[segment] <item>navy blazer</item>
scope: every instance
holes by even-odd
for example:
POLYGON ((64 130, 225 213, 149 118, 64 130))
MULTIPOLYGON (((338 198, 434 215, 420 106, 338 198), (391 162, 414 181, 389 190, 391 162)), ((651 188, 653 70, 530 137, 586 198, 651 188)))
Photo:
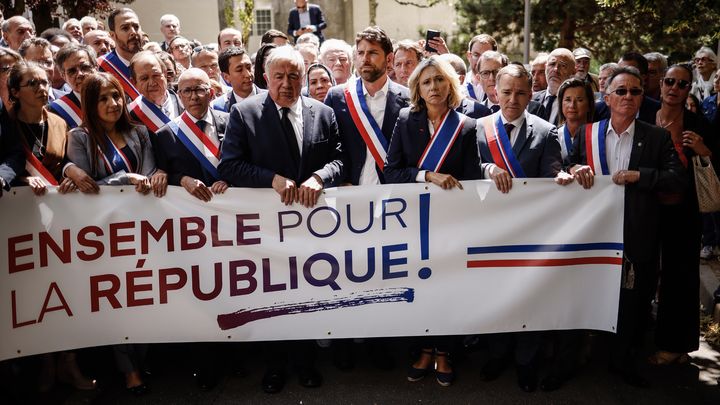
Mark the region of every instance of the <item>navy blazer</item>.
MULTIPOLYGON (((388 183, 410 183, 415 182, 419 169, 417 165, 432 135, 429 130, 427 110, 423 109, 414 113, 409 107, 401 109, 395 128, 384 169, 385 176, 388 183)), ((481 179, 483 175, 477 150, 475 135, 475 119, 460 115, 465 120, 463 128, 454 143, 440 168, 437 172, 451 175, 459 180, 481 179)))
MULTIPOLYGON (((660 102, 646 96, 645 95, 639 109, 638 119, 647 123, 654 125, 656 121, 656 115, 660 107, 660 102)), ((595 112, 594 121, 597 122, 601 120, 610 118, 610 111, 605 101, 601 99, 601 100, 595 103, 595 112)))
MULTIPOLYGON (((562 170, 562 163, 561 150, 555 126, 532 114, 526 113, 524 122, 512 149, 520 164, 526 177, 531 178, 543 177, 548 178, 554 177, 562 170)), ((484 119, 478 119, 477 124, 477 141, 480 157, 484 167, 489 163, 494 162, 486 141, 484 124, 484 119)), ((500 111, 492 115, 494 123, 500 111)))
MULTIPOLYGON (((350 115, 344 94, 345 84, 331 87, 324 102, 333 109, 337 118, 340 135, 346 154, 346 181, 355 185, 359 184, 361 172, 366 160, 367 147, 355 124, 350 115)), ((389 81, 383 124, 381 131, 390 144, 395 124, 399 113, 402 108, 409 106, 409 90, 402 85, 389 81)), ((383 173, 376 167, 381 183, 385 183, 383 173)))
POLYGON ((332 109, 313 99, 301 96, 300 101, 303 106, 303 145, 299 167, 294 166, 290 149, 285 138, 276 105, 267 92, 246 99, 232 108, 222 147, 222 158, 218 168, 221 178, 232 185, 240 187, 270 188, 275 174, 294 180, 298 186, 314 174, 319 176, 326 187, 338 185, 343 177, 343 152, 334 115, 332 109))
MULTIPOLYGON (((202 181, 206 186, 210 187, 214 182, 220 180, 213 177, 200 163, 195 157, 175 135, 169 125, 166 124, 157 131, 153 148, 155 155, 157 168, 164 170, 168 175, 168 184, 173 185, 180 185, 180 181, 183 176, 188 176, 202 181)), ((228 119, 228 114, 220 111, 214 111, 210 109, 212 119, 221 145, 223 140, 227 125, 228 119)))
MULTIPOLYGON (((325 40, 322 31, 327 27, 322 10, 319 6, 307 3, 307 6, 309 13, 311 25, 315 25, 317 29, 314 33, 319 39, 321 43, 325 40)), ((287 31, 288 35, 293 36, 294 40, 296 41, 298 37, 293 35, 293 31, 297 30, 301 28, 299 14, 297 8, 290 9, 288 20, 288 27, 287 31)))
MULTIPOLYGON (((16 131, 10 130, 10 126, 8 114, 0 100, 0 178, 4 179, 5 190, 9 190, 11 185, 16 177, 24 172, 25 166, 25 155, 16 131)), ((2 190, 0 190, 0 195, 2 194, 2 190)))
MULTIPOLYGON (((640 172, 639 182, 625 186, 624 203, 624 254, 632 262, 645 262, 657 259, 659 243, 660 204, 657 193, 661 192, 678 193, 683 191, 687 185, 687 180, 668 131, 636 119, 632 148, 628 168, 640 172)), ((572 153, 567 157, 571 164, 587 164, 585 136, 576 136, 572 153)))
MULTIPOLYGON (((534 115, 543 119, 544 120, 549 122, 552 109, 546 109, 544 103, 544 99, 547 93, 547 89, 536 92, 532 95, 531 100, 527 108, 527 111, 534 115)), ((556 125, 559 123, 555 122, 550 124, 556 125)), ((559 120, 559 111, 556 119, 559 120)), ((559 110, 563 106, 558 105, 559 110)), ((559 102, 556 98, 555 102, 559 102)))
POLYGON ((493 114, 491 110, 481 103, 473 99, 469 98, 463 98, 461 105, 454 110, 474 119, 478 119, 488 115, 493 114))
MULTIPOLYGON (((231 109, 237 102, 234 93, 231 88, 229 91, 212 101, 211 104, 212 109, 229 113, 231 109)), ((260 94, 268 91, 264 89, 261 89, 254 84, 253 85, 254 91, 253 95, 260 94)), ((248 98, 253 96, 251 94, 248 98)))

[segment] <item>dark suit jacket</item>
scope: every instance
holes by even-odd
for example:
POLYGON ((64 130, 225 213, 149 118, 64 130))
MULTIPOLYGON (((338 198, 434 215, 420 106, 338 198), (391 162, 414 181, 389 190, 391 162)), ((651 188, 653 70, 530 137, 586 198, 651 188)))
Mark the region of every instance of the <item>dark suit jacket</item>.
POLYGON ((343 178, 343 152, 338 133, 337 125, 332 109, 311 98, 300 97, 303 107, 303 144, 299 168, 293 164, 293 159, 282 129, 279 113, 268 92, 251 97, 232 107, 222 149, 222 159, 218 169, 222 179, 234 186, 245 187, 270 188, 275 174, 294 180, 298 186, 315 173, 319 175, 326 187, 338 185, 343 178))
MULTIPOLYGON (((432 135, 429 130, 427 114, 427 110, 423 109, 417 112, 411 112, 409 106, 400 111, 385 165, 384 172, 388 183, 410 183, 415 182, 419 169, 417 165, 432 135)), ((475 119, 464 117, 465 121, 464 126, 449 152, 438 172, 451 175, 459 180, 469 180, 483 178, 475 138, 475 119)))
MULTIPOLYGON (((635 131, 628 169, 641 172, 639 183, 625 185, 624 234, 624 255, 632 262, 645 262, 657 259, 659 242, 660 204, 657 196, 658 192, 678 193, 683 191, 687 184, 682 168, 668 131, 636 119, 635 131)), ((587 164, 585 140, 585 136, 576 136, 572 153, 567 157, 571 164, 587 164)))
MULTIPOLYGON (((543 103, 545 97, 547 93, 547 89, 536 92, 532 96, 531 101, 527 108, 528 112, 549 122, 552 109, 546 109, 543 103)), ((551 124, 555 125, 558 123, 553 123, 551 124)))
POLYGON ((492 114, 491 110, 481 103, 469 98, 464 98, 461 105, 456 108, 455 110, 471 118, 476 119, 492 114))
MULTIPOLYGON (((307 3, 307 6, 309 13, 311 25, 315 25, 317 29, 314 33, 319 39, 321 43, 325 40, 322 31, 327 27, 322 10, 319 6, 307 3)), ((288 35, 293 36, 294 40, 296 41, 298 37, 293 35, 293 31, 297 30, 301 28, 299 14, 297 8, 290 9, 288 20, 288 27, 287 31, 288 35)))
MULTIPOLYGON (((644 96, 639 111, 638 119, 647 123, 654 125, 656 121, 656 116, 657 112, 660 108, 660 103, 657 101, 646 96, 644 96)), ((602 99, 595 103, 595 112, 594 121, 597 122, 601 120, 610 118, 610 111, 606 103, 602 99)))
MULTIPOLYGON (((555 126, 536 116, 528 113, 512 148, 527 178, 548 177, 555 177, 562 168, 561 150, 555 126)), ((481 161, 484 165, 494 162, 486 141, 483 119, 479 119, 477 123, 477 140, 481 161)), ((498 111, 493 117, 493 123, 497 118, 498 111)))
MULTIPOLYGON (((212 101, 211 106, 215 110, 229 113, 231 109, 237 102, 234 94, 231 88, 229 91, 212 101)), ((255 94, 261 94, 268 91, 267 90, 258 88, 256 85, 253 85, 255 94)))
MULTIPOLYGON (((188 176, 203 181, 208 188, 218 179, 214 178, 209 172, 204 169, 200 163, 195 157, 175 135, 168 124, 159 129, 155 136, 154 149, 157 167, 168 173, 168 184, 173 185, 180 185, 180 181, 183 176, 188 176)), ((223 112, 210 109, 211 114, 221 145, 223 140, 227 125, 228 119, 228 114, 223 112)))
MULTIPOLYGON (((350 115, 344 94, 345 84, 331 87, 324 102, 333 109, 337 118, 340 135, 346 154, 346 181, 358 186, 362 169, 366 159, 367 147, 355 124, 350 115)), ((409 90, 405 87, 391 81, 389 83, 382 128, 382 132, 390 144, 394 127, 400 110, 409 105, 409 90)), ((381 183, 385 182, 382 172, 376 167, 381 183)))
POLYGON ((25 162, 25 156, 16 132, 14 126, 10 126, 10 122, 7 113, 2 105, 2 101, 0 101, 0 177, 5 181, 5 189, 9 190, 11 185, 16 177, 24 172, 25 162))

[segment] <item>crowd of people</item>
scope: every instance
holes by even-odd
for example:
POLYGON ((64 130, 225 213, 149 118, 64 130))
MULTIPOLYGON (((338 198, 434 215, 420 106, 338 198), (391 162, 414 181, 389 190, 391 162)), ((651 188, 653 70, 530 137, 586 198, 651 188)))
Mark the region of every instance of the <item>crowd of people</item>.
MULTIPOLYGON (((617 334, 613 338, 610 369, 630 385, 647 386, 647 380, 637 371, 638 360, 660 365, 685 363, 698 346, 699 258, 720 254, 720 216, 700 213, 694 185, 693 157, 715 158, 720 117, 717 113, 720 78, 714 51, 703 46, 691 61, 670 65, 661 53, 624 52, 619 61, 602 64, 597 75, 590 73, 592 54, 589 50, 560 48, 541 53, 528 65, 509 60, 489 34, 475 35, 467 45, 466 60, 450 52, 442 36, 427 40, 393 40, 379 27, 369 27, 356 34, 354 43, 322 36, 326 23, 319 8, 297 0, 286 32, 268 30, 254 55, 245 48, 241 32, 231 27, 220 30, 216 43, 202 44, 182 36, 180 20, 172 14, 160 18, 161 42, 150 42, 132 8, 113 9, 105 25, 90 16, 36 34, 32 22, 19 15, 3 20, 0 48, 0 196, 12 187, 28 186, 40 197, 52 186, 60 193, 99 193, 101 185, 132 185, 140 193, 163 197, 168 185, 179 186, 205 203, 232 187, 274 188, 283 204, 316 205, 324 187, 395 183, 432 183, 443 189, 462 188, 461 180, 490 179, 501 193, 510 193, 516 178, 554 178, 559 188, 574 182, 591 189, 595 175, 608 175, 625 190, 624 259, 617 334), (658 304, 655 337, 657 352, 645 360, 638 358, 654 301, 658 304)), ((490 359, 481 367, 484 380, 493 381, 514 361, 519 388, 526 391, 558 389, 576 373, 586 331, 558 331, 484 335, 490 359), (549 360, 541 348, 553 347, 549 360)), ((320 387, 323 377, 313 364, 318 343, 331 346, 335 365, 344 370, 354 367, 352 338, 327 341, 272 342, 264 345, 267 367, 261 386, 267 393, 280 392, 285 384, 287 359, 292 357, 302 387, 320 387)), ((408 367, 407 379, 414 382, 432 374, 441 386, 451 386, 455 376, 452 360, 453 336, 419 337, 413 349, 418 358, 408 367)), ((56 379, 83 390, 96 388, 79 368, 74 351, 42 355, 38 389, 49 391, 56 379)), ((142 372, 147 345, 117 345, 112 349, 129 391, 138 396, 148 391, 142 372)), ((200 388, 210 389, 217 379, 217 344, 196 343, 192 355, 200 388)), ((393 365, 384 339, 367 339, 373 363, 383 370, 393 365)))

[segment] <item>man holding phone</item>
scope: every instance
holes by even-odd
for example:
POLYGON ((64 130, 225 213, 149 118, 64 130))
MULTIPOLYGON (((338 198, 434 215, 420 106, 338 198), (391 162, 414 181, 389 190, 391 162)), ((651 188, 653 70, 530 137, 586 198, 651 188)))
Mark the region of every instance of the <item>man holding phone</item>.
POLYGON ((290 10, 288 21, 288 26, 287 33, 292 36, 296 42, 298 37, 305 33, 313 33, 319 38, 320 44, 325 40, 321 31, 327 27, 322 10, 318 5, 308 4, 307 0, 295 0, 296 7, 290 10))

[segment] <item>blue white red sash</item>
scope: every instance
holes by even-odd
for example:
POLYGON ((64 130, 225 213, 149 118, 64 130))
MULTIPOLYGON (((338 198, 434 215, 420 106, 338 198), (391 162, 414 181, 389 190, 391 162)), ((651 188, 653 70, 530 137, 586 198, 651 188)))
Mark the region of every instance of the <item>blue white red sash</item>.
POLYGON ((128 105, 129 111, 135 115, 148 129, 154 133, 160 128, 172 120, 154 103, 141 95, 128 105))
POLYGON ((72 91, 66 95, 51 102, 49 106, 51 110, 63 118, 70 129, 77 127, 82 123, 83 114, 81 109, 81 105, 80 101, 72 91))
POLYGON ((608 119, 585 125, 585 135, 586 155, 587 163, 596 175, 610 175, 606 155, 606 146, 605 139, 609 122, 608 119))
POLYGON ((130 173, 134 172, 133 168, 128 157, 124 154, 120 148, 118 148, 110 138, 106 136, 107 141, 105 151, 98 144, 97 147, 99 153, 102 158, 108 173, 116 173, 124 170, 126 173, 130 173))
POLYGON ((25 168, 28 173, 31 177, 37 177, 41 179, 46 186, 58 186, 58 182, 54 177, 48 170, 32 152, 28 146, 24 141, 23 145, 26 161, 25 168))
POLYGON ((562 149, 561 147, 562 158, 565 159, 569 155, 572 150, 572 146, 573 142, 572 137, 566 125, 563 125, 558 128, 559 135, 561 138, 561 143, 562 149))
POLYGON ((377 166, 382 172, 388 149, 388 142, 379 126, 371 114, 366 102, 363 92, 362 82, 359 78, 354 81, 348 82, 344 90, 345 98, 351 117, 370 152, 376 162, 377 166))
POLYGON ((111 74, 116 77, 129 97, 133 100, 137 98, 140 94, 130 81, 129 79, 131 75, 129 67, 124 64, 115 51, 109 53, 98 58, 98 63, 100 70, 111 74))
POLYGON ((494 162, 500 168, 510 173, 513 178, 521 178, 526 177, 520 164, 512 149, 509 135, 504 128, 500 114, 497 114, 497 120, 493 122, 493 115, 483 118, 483 124, 486 142, 494 162))
POLYGON ((438 172, 453 145, 460 133, 464 125, 465 117, 451 108, 446 114, 438 128, 436 128, 432 136, 418 162, 418 169, 438 172))
POLYGON ((469 81, 466 85, 468 93, 469 96, 473 99, 477 101, 479 101, 477 96, 476 95, 473 84, 470 82, 469 81))
POLYGON ((181 115, 173 120, 168 124, 176 136, 198 161, 204 169, 216 179, 220 178, 217 168, 220 161, 220 143, 203 132, 195 122, 190 117, 187 112, 183 112, 181 115))

